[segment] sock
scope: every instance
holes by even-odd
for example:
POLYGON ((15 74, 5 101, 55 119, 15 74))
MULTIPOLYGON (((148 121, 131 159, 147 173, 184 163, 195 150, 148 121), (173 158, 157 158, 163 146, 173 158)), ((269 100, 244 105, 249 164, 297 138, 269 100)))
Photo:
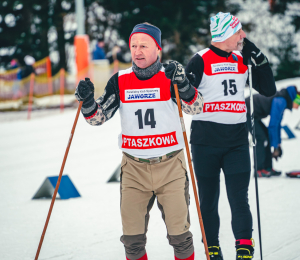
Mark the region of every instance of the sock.
MULTIPOLYGON (((147 255, 147 253, 144 254, 146 255, 144 255, 140 258, 136 259, 139 260, 148 260, 147 255)), ((126 257, 126 260, 130 260, 130 259, 126 257)))
POLYGON ((187 258, 183 259, 177 258, 175 255, 175 260, 194 260, 195 258, 194 251, 191 256, 187 258))

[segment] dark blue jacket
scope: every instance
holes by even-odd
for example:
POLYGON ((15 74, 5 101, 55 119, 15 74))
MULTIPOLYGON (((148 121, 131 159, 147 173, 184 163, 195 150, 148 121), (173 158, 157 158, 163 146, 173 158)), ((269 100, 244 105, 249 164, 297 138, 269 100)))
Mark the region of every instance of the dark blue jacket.
POLYGON ((95 49, 93 53, 93 60, 104 59, 106 58, 106 55, 104 51, 101 47, 97 46, 99 45, 97 44, 95 49))
POLYGON ((291 100, 287 100, 283 97, 275 97, 272 102, 270 116, 270 122, 268 128, 269 135, 270 145, 276 148, 281 142, 281 122, 283 117, 284 109, 288 109, 292 110, 292 103, 296 96, 297 92, 295 87, 291 86, 286 89, 291 100), (291 104, 287 104, 291 102, 292 100, 291 104))

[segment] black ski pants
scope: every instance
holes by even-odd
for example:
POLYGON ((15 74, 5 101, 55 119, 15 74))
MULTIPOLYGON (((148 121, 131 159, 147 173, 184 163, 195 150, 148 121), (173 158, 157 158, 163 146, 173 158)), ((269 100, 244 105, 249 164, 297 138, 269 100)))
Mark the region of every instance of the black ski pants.
POLYGON ((248 145, 244 145, 228 148, 192 144, 191 147, 193 159, 193 163, 197 180, 201 210, 208 246, 219 246, 219 234, 220 220, 218 212, 218 205, 220 193, 220 169, 224 171, 227 195, 232 213, 232 229, 236 239, 252 239, 252 217, 248 201, 248 189, 250 178, 250 157, 248 145))
MULTIPOLYGON (((257 170, 267 169, 271 169, 272 167, 272 157, 270 144, 268 130, 261 120, 257 119, 254 119, 255 131, 256 144, 257 162, 257 170)), ((247 125, 250 132, 251 130, 251 122, 250 117, 251 116, 247 115, 247 125)))

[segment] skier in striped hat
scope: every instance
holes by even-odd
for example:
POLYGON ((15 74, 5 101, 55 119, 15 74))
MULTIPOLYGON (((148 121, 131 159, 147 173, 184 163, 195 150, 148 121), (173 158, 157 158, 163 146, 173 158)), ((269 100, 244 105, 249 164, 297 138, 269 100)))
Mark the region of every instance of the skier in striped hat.
POLYGON ((197 177, 201 211, 209 249, 212 259, 219 260, 223 259, 219 241, 219 229, 220 223, 218 211, 218 203, 220 192, 220 171, 223 170, 228 198, 232 214, 232 228, 236 241, 237 259, 253 259, 254 247, 252 240, 252 217, 248 202, 248 189, 250 177, 250 160, 246 119, 246 108, 244 96, 245 85, 248 81, 248 61, 250 57, 254 60, 253 67, 253 85, 258 92, 266 96, 275 95, 276 89, 272 72, 266 57, 252 42, 248 40, 240 22, 238 18, 228 13, 220 12, 211 18, 210 30, 212 37, 211 46, 195 54, 186 67, 186 73, 193 73, 196 77, 195 87, 203 94, 204 100, 203 113, 193 116, 191 128, 191 147, 195 172, 197 177))

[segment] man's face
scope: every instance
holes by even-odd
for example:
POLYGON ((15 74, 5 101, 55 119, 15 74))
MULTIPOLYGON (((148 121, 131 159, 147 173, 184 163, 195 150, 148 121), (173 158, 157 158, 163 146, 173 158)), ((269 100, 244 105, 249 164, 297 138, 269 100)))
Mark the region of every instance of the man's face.
POLYGON ((241 51, 243 48, 243 39, 246 38, 246 35, 242 28, 240 30, 236 32, 236 33, 226 40, 225 39, 224 44, 226 44, 226 49, 229 51, 241 51))
POLYGON ((136 33, 131 37, 130 44, 131 56, 133 61, 138 67, 143 69, 148 67, 154 63, 157 59, 158 55, 160 51, 152 37, 146 34, 142 33, 136 33))
POLYGON ((102 48, 106 45, 105 44, 104 41, 100 41, 99 43, 98 41, 98 46, 102 48))

